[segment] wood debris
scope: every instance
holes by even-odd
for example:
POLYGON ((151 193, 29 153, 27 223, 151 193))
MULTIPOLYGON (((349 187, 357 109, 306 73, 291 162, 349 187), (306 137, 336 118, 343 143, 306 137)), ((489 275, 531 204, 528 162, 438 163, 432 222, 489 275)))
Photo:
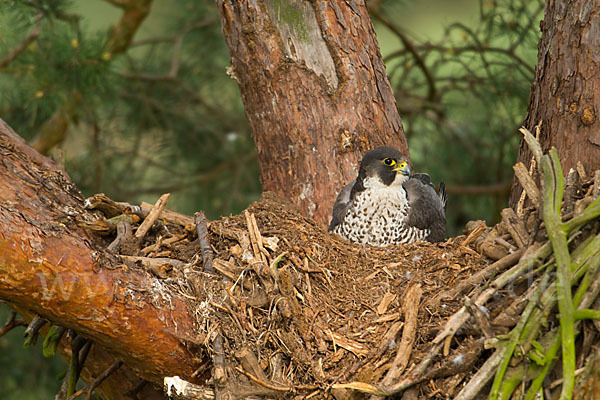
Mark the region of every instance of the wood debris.
MULTIPOLYGON (((419 243, 381 248, 355 245, 328 233, 270 192, 240 215, 209 222, 201 215, 194 220, 168 211, 159 202, 150 210, 143 204, 145 232, 133 222, 121 222, 120 242, 109 247, 129 266, 148 270, 166 289, 185 293, 197 320, 198 331, 190 334, 205 338, 203 351, 213 356, 212 384, 203 386, 198 393, 215 393, 239 398, 248 393, 266 397, 355 398, 394 396, 410 389, 418 398, 445 399, 472 399, 490 388, 491 382, 508 354, 507 348, 520 349, 503 373, 516 374, 519 368, 532 366, 533 351, 547 351, 559 320, 549 292, 555 286, 545 273, 557 265, 539 204, 546 196, 524 166, 516 165, 517 177, 527 185, 520 215, 506 208, 498 225, 489 228, 483 221, 470 224, 464 235, 437 244, 419 243), (524 338, 510 336, 522 325, 530 333, 524 338), (136 236, 140 242, 135 251, 123 251, 136 236)), ((580 275, 593 281, 593 244, 600 248, 597 196, 600 191, 599 180, 588 180, 581 166, 568 175, 560 222, 571 234, 568 249, 580 275)), ((127 209, 100 196, 89 201, 90 208, 97 206, 107 219, 127 209)), ((588 308, 596 299, 595 285, 575 299, 588 308)), ((587 353, 578 352, 578 369, 591 353, 588 345, 587 353)), ((537 167, 547 162, 540 151, 534 151, 537 167)), ((560 390, 561 383, 556 380, 547 390, 560 390)), ((581 285, 573 280, 573 294, 581 285)))

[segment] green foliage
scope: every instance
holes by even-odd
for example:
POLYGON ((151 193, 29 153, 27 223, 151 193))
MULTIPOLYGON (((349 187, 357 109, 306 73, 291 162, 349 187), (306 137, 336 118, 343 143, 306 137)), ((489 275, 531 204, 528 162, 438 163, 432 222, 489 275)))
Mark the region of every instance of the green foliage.
MULTIPOLYGON (((0 338, 0 370, 3 374, 0 378, 0 392, 3 400, 35 400, 51 398, 58 390, 61 384, 59 375, 65 371, 67 367, 65 362, 59 356, 48 360, 42 356, 41 342, 26 351, 23 350, 23 334, 25 327, 17 327, 0 338)), ((0 303, 0 324, 4 324, 10 313, 10 308, 0 303)))
POLYGON ((543 2, 539 0, 531 2, 508 0, 492 2, 480 2, 479 19, 475 24, 455 23, 448 26, 440 39, 427 40, 413 38, 393 22, 401 11, 394 1, 390 0, 371 10, 377 27, 390 30, 403 41, 399 47, 384 54, 388 72, 395 94, 409 144, 412 160, 418 170, 428 171, 435 182, 443 180, 448 184, 449 194, 448 220, 450 234, 457 234, 469 219, 485 219, 494 223, 499 217, 499 211, 507 205, 509 185, 513 175, 512 166, 517 158, 520 136, 517 131, 525 116, 536 63, 537 45, 540 34, 538 27, 543 12, 543 2), (477 190, 484 195, 468 195, 477 190))
POLYGON ((55 354, 61 339, 66 330, 65 328, 60 326, 52 325, 50 329, 46 335, 43 342, 42 348, 42 352, 45 358, 52 358, 55 354))
POLYGON ((126 52, 111 56, 104 49, 112 28, 92 31, 84 17, 72 13, 71 2, 39 1, 32 3, 14 2, 0 5, 0 57, 18 46, 41 18, 41 33, 35 42, 0 72, 0 116, 27 139, 34 139, 45 122, 60 110, 70 113, 68 136, 61 146, 69 174, 86 196, 102 191, 115 199, 136 203, 142 201, 154 202, 163 192, 178 192, 169 205, 187 214, 203 208, 211 218, 241 210, 259 197, 261 191, 254 147, 236 83, 227 76, 225 68, 229 63, 229 54, 222 37, 217 9, 212 1, 179 1, 176 8, 168 2, 155 1, 154 9, 168 10, 168 16, 154 22, 151 33, 141 29, 126 52))

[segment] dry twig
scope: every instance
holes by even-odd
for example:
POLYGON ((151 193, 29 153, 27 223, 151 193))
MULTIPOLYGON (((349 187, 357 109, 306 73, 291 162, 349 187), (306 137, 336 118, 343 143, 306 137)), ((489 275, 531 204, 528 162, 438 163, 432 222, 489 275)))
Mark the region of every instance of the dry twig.
POLYGON ((97 387, 116 370, 124 364, 121 360, 117 360, 108 368, 93 381, 89 384, 83 388, 78 390, 69 397, 68 400, 73 400, 86 392, 85 400, 90 400, 92 395, 93 390, 97 387))
POLYGON ((18 326, 25 326, 29 325, 24 321, 16 318, 17 313, 15 311, 11 311, 11 313, 5 324, 1 327, 0 328, 0 337, 1 337, 14 328, 18 326))
POLYGON ((516 176, 527 195, 532 201, 533 205, 537 207, 540 203, 540 193, 538 188, 530 174, 525 166, 522 162, 519 162, 513 166, 514 171, 516 176))
POLYGON ((164 194, 158 199, 153 208, 138 228, 134 236, 135 239, 141 242, 141 241, 145 236, 148 231, 156 221, 165 207, 170 197, 170 193, 164 194))
POLYGON ((419 283, 409 288, 403 301, 402 308, 404 312, 404 317, 405 323, 400 343, 397 349, 396 355, 391 366, 382 382, 386 386, 391 385, 400 375, 404 370, 408 364, 415 339, 417 328, 417 319, 421 297, 423 292, 419 283))
POLYGON ((207 219, 205 213, 202 211, 194 213, 194 220, 196 224, 196 228, 200 245, 202 256, 204 269, 208 272, 214 273, 215 269, 213 266, 213 257, 214 257, 208 236, 207 219))

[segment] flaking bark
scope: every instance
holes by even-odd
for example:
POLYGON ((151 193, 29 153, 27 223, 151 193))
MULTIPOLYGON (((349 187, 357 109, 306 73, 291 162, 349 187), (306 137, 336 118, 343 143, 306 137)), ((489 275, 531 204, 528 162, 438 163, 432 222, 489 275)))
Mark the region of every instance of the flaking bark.
POLYGON ((89 212, 83 208, 83 199, 77 190, 52 161, 36 153, 0 119, 0 261, 0 298, 16 309, 32 311, 56 324, 72 329, 95 342, 136 370, 142 377, 162 384, 162 377, 166 374, 190 377, 200 360, 195 360, 182 343, 193 330, 193 322, 183 299, 171 294, 166 299, 148 272, 123 266, 102 249, 95 248, 91 239, 76 223, 77 218, 90 218, 89 212))
POLYGON ((365 151, 383 145, 394 146, 408 155, 408 150, 401 122, 376 39, 364 2, 339 0, 320 1, 278 0, 254 0, 246 1, 218 0, 225 38, 231 52, 231 74, 238 82, 257 148, 263 190, 275 192, 299 206, 305 216, 314 217, 323 227, 328 224, 336 194, 347 183, 355 178, 357 164, 365 151))

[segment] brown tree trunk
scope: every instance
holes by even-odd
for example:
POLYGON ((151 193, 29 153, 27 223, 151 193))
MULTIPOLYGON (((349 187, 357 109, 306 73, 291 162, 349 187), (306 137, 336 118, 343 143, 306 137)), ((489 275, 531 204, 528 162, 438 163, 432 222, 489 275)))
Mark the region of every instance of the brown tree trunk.
MULTIPOLYGON (((541 121, 540 140, 544 151, 548 151, 553 145, 557 149, 565 174, 580 161, 589 175, 600 168, 600 120, 598 116, 600 109, 600 0, 578 0, 572 1, 561 0, 557 1, 547 1, 544 20, 541 24, 542 36, 538 46, 538 62, 527 114, 524 124, 532 133, 541 121)), ((531 159, 531 154, 522 140, 518 160, 529 166, 531 159)), ((511 193, 510 206, 515 207, 520 197, 521 189, 515 180, 511 193)))
MULTIPOLYGON (((194 323, 183 297, 163 293, 152 276, 142 269, 123 266, 103 250, 94 247, 93 242, 76 222, 81 219, 93 219, 92 215, 83 208, 83 199, 71 182, 63 175, 52 161, 35 152, 0 119, 0 298, 24 315, 34 312, 56 324, 72 329, 85 337, 93 340, 101 357, 87 363, 90 367, 98 363, 104 367, 111 364, 102 348, 135 370, 135 374, 128 372, 135 380, 135 375, 161 384, 164 375, 180 375, 189 378, 201 362, 182 344, 194 331, 194 323)), ((121 379, 122 387, 111 391, 123 393, 131 388, 131 379, 121 379)))
POLYGON ((246 113, 252 129, 257 148, 263 190, 276 192, 299 206, 302 212, 324 225, 328 223, 335 196, 342 186, 355 178, 358 163, 364 151, 382 145, 395 146, 408 155, 407 145, 393 95, 364 1, 328 0, 252 0, 246 1, 218 0, 225 37, 231 53, 232 67, 231 74, 239 84, 246 113))

